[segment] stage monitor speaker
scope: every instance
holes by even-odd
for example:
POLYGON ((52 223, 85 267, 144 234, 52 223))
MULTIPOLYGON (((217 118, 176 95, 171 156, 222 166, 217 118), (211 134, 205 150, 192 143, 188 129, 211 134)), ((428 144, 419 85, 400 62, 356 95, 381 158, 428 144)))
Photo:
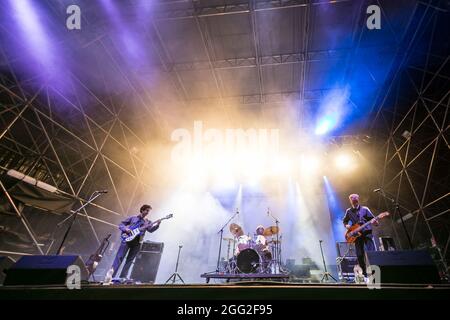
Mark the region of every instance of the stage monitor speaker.
POLYGON ((137 282, 146 283, 154 283, 156 279, 157 274, 159 267, 164 245, 163 243, 153 242, 149 241, 145 241, 142 245, 141 250, 136 257, 131 273, 131 279, 137 282))
POLYGON ((9 257, 5 256, 0 256, 0 285, 3 284, 6 277, 6 271, 15 263, 14 260, 9 257))
POLYGON ((427 250, 413 250, 409 251, 366 251, 366 259, 367 265, 374 265, 380 268, 381 283, 397 283, 420 284, 431 284, 440 283, 439 275, 435 264, 427 250))
POLYGON ((68 274, 66 269, 73 264, 80 268, 80 280, 85 282, 88 278, 88 273, 83 261, 79 256, 53 256, 51 255, 47 256, 36 255, 32 256, 23 256, 8 270, 4 285, 52 285, 56 284, 65 285, 68 274))

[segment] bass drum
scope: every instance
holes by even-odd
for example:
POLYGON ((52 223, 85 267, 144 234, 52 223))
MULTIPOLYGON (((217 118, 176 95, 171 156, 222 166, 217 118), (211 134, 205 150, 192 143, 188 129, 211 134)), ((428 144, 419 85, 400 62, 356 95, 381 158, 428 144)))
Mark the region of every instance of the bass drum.
POLYGON ((260 264, 260 257, 256 250, 249 248, 248 249, 242 250, 238 255, 236 261, 237 266, 238 270, 242 273, 254 273, 257 271, 260 264))

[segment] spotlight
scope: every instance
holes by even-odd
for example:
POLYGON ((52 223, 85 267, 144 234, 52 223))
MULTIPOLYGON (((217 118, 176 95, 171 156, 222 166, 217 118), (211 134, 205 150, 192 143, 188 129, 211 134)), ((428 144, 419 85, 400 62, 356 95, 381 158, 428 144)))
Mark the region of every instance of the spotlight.
POLYGON ((301 156, 300 163, 300 169, 303 175, 304 174, 311 174, 316 173, 321 163, 319 157, 315 156, 301 156))
POLYGON ((286 157, 278 157, 273 160, 272 165, 272 173, 279 176, 282 175, 282 176, 289 175, 291 171, 291 164, 290 160, 286 157))
POLYGON ((318 124, 316 128, 315 133, 317 135, 323 135, 328 132, 330 131, 330 130, 333 126, 333 121, 329 118, 323 118, 318 124))
POLYGON ((335 165, 339 170, 346 171, 350 171, 355 168, 356 165, 354 157, 350 156, 352 155, 342 153, 342 154, 337 155, 335 159, 335 165))
POLYGON ((411 132, 410 132, 407 130, 405 130, 402 134, 402 135, 406 140, 410 139, 412 135, 411 132))

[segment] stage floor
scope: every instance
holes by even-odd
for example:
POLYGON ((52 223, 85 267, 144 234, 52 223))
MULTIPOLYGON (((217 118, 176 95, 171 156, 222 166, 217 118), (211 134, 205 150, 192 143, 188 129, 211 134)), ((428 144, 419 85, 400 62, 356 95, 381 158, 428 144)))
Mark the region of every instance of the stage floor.
POLYGON ((367 285, 349 284, 308 284, 282 283, 263 281, 250 281, 245 282, 222 284, 168 285, 105 285, 93 283, 82 285, 81 289, 68 290, 65 286, 0 286, 0 300, 32 299, 62 299, 103 300, 118 299, 122 300, 127 299, 134 300, 139 299, 162 300, 301 300, 383 299, 396 300, 419 299, 427 300, 446 299, 450 298, 450 285, 425 285, 385 284, 379 289, 368 289, 367 285))

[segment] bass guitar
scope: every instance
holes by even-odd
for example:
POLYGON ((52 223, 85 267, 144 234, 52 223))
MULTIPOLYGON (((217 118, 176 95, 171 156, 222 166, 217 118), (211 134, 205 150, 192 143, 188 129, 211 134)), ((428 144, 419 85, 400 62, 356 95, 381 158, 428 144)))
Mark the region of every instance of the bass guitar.
POLYGON ((363 224, 355 224, 353 225, 346 231, 345 236, 346 242, 350 243, 354 243, 362 234, 361 231, 370 224, 373 223, 378 220, 390 215, 390 213, 388 212, 384 212, 373 218, 367 222, 363 224))

